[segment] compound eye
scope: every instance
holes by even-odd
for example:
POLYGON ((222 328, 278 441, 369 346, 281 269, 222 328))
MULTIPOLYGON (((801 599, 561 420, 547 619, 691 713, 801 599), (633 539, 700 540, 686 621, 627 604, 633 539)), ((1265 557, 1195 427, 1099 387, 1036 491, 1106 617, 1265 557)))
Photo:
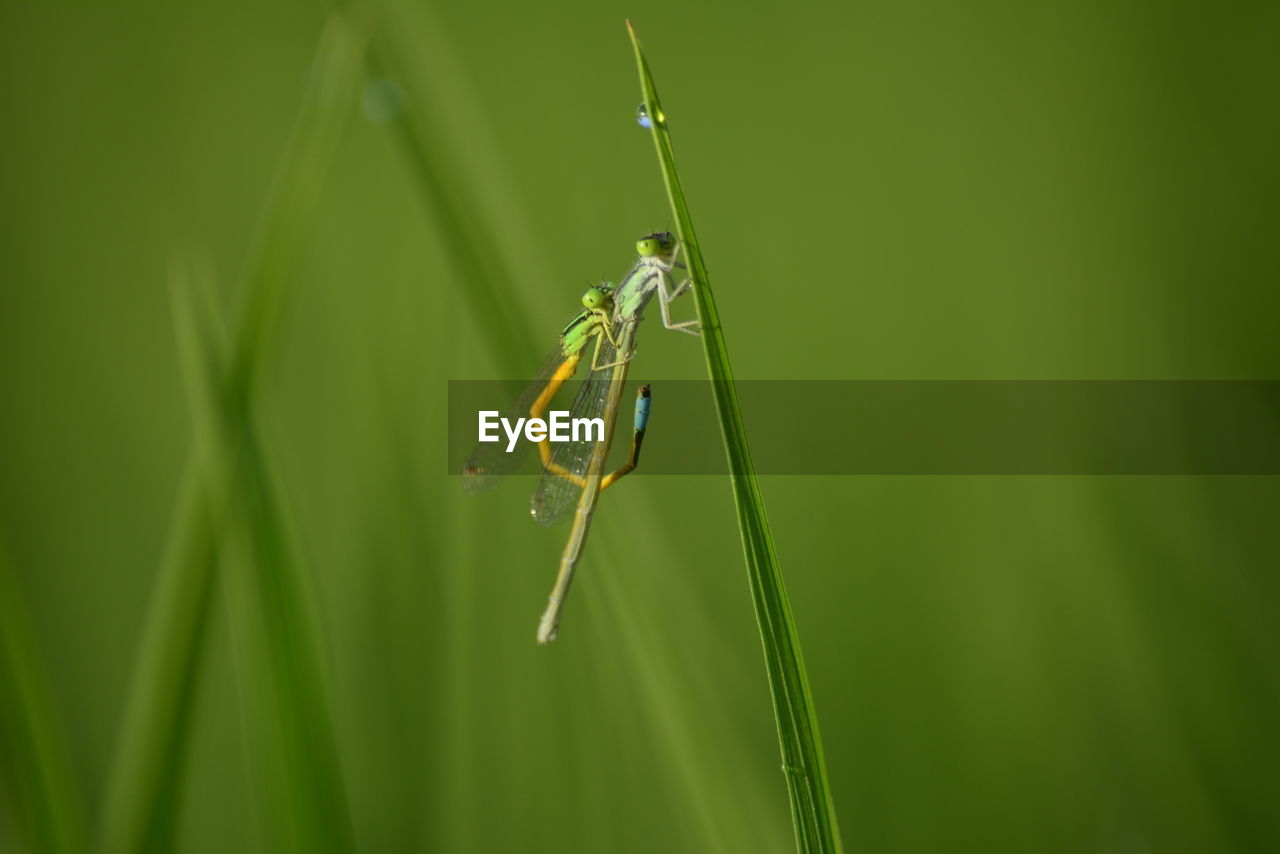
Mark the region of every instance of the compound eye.
POLYGON ((650 257, 669 252, 672 248, 675 242, 669 232, 651 234, 636 243, 637 253, 644 257, 650 257))
POLYGON ((601 289, 593 287, 587 290, 582 297, 582 304, 589 309, 597 309, 602 307, 607 301, 607 295, 601 289))

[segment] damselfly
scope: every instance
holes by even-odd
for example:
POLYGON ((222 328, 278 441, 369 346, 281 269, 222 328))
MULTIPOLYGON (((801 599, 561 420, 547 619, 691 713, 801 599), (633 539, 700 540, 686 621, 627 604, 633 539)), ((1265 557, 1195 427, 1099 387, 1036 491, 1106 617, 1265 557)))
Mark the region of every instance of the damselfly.
MULTIPOLYGON (((567 593, 578 565, 600 493, 637 466, 649 412, 649 388, 642 388, 638 397, 631 452, 626 463, 613 473, 604 473, 630 362, 636 351, 636 334, 646 306, 656 294, 665 328, 698 335, 698 320, 673 322, 668 305, 690 287, 688 278, 676 285, 671 274, 677 268, 678 242, 668 233, 655 233, 636 242, 638 259, 617 288, 602 286, 589 290, 583 299, 585 309, 566 326, 556 349, 510 411, 517 417, 541 418, 557 390, 574 375, 588 344, 593 344, 592 369, 580 387, 571 409, 571 418, 601 418, 604 427, 602 438, 553 443, 544 439, 538 443, 543 472, 530 501, 533 519, 544 525, 560 520, 571 506, 576 506, 573 523, 547 607, 539 623, 537 640, 545 644, 555 640, 567 593)), ((481 446, 465 464, 466 481, 471 492, 485 489, 519 464, 519 456, 491 444, 481 446)))

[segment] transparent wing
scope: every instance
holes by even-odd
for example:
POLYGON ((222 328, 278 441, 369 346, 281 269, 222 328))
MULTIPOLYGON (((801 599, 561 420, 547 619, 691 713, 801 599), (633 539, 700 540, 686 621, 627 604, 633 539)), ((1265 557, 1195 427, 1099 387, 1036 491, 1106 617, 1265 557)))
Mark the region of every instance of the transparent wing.
MULTIPOLYGON (((531 499, 531 513, 535 521, 543 525, 550 525, 561 519, 570 508, 576 505, 582 491, 580 480, 587 471, 592 454, 598 442, 582 440, 554 443, 550 468, 544 469, 531 499), (579 483, 565 476, 562 472, 578 478, 579 483)), ((571 418, 599 418, 605 410, 610 395, 611 383, 614 373, 612 368, 591 371, 582 383, 571 409, 571 418)), ((605 364, 615 361, 617 352, 607 339, 602 339, 599 362, 605 364)))
MULTIPOLYGON (((525 439, 523 433, 511 453, 506 452, 508 442, 505 436, 500 437, 500 441, 492 443, 479 443, 476 449, 466 461, 463 469, 464 487, 468 493, 474 494, 493 488, 505 476, 518 468, 533 445, 525 439)), ((512 425, 518 419, 529 417, 531 406, 569 357, 558 345, 548 356, 532 381, 527 385, 513 405, 503 414, 512 425)))

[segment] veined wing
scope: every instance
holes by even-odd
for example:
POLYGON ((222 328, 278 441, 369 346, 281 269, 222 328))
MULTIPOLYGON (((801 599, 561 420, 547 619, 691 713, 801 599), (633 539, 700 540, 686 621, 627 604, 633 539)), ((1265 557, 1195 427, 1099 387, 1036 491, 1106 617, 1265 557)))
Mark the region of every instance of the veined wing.
MULTIPOLYGON (((568 510, 577 504, 593 451, 598 443, 589 431, 583 431, 584 435, 580 440, 554 443, 550 465, 545 467, 531 499, 531 513, 535 521, 544 525, 550 525, 561 519, 568 510)), ((571 418, 601 418, 609 405, 617 407, 626 376, 626 364, 591 371, 580 387, 571 409, 571 418)), ((617 350, 606 340, 602 340, 599 361, 607 365, 617 359, 617 350)), ((610 441, 611 437, 605 436, 604 441, 610 441)))
MULTIPOLYGON (((491 489, 505 476, 518 468, 533 445, 523 437, 523 430, 512 452, 507 452, 508 439, 501 434, 498 442, 480 443, 463 465, 464 485, 467 492, 473 494, 491 489)), ((562 342, 549 354, 533 380, 527 385, 516 401, 504 414, 509 423, 515 424, 517 419, 529 419, 532 405, 555 378, 568 379, 575 373, 581 352, 567 353, 562 342)))

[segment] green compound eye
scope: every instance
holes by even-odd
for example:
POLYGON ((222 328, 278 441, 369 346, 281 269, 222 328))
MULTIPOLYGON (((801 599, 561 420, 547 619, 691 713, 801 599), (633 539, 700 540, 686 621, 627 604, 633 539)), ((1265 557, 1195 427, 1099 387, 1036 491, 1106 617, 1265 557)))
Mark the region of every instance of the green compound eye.
POLYGON ((638 241, 636 245, 636 252, 643 257, 650 257, 668 252, 675 243, 669 232, 652 234, 638 241))
POLYGON ((585 292, 582 298, 582 304, 588 309, 595 310, 607 306, 610 302, 610 297, 607 291, 598 287, 592 287, 585 292))

